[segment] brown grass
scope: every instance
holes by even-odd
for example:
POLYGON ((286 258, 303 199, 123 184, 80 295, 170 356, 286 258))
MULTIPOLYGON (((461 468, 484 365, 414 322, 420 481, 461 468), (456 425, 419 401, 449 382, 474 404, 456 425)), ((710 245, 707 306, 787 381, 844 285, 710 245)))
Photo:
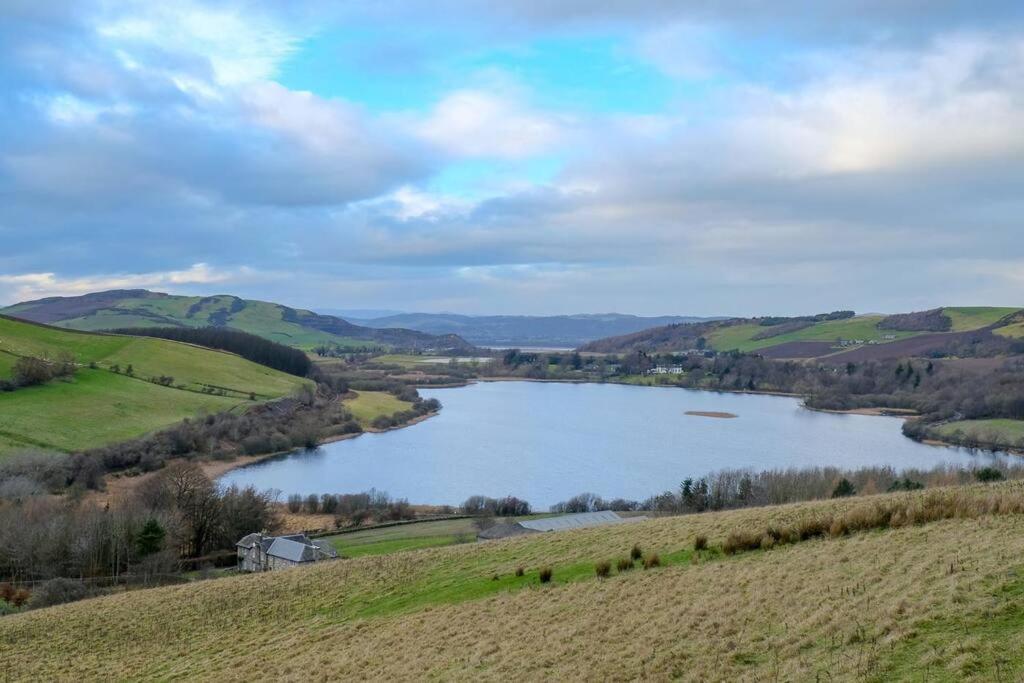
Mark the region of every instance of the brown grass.
POLYGON ((671 679, 718 681, 769 680, 894 680, 912 673, 927 680, 997 680, 1020 680, 1024 673, 1024 628, 994 630, 991 626, 1024 613, 1024 538, 1021 516, 1011 514, 1024 495, 1020 482, 946 493, 965 514, 917 526, 935 506, 924 494, 910 493, 867 499, 867 504, 899 499, 910 514, 897 526, 878 532, 821 536, 823 519, 862 520, 861 498, 660 519, 628 525, 529 536, 476 546, 459 546, 338 562, 299 570, 128 593, 0 619, 0 670, 12 680, 242 679, 255 670, 272 680, 342 679, 571 680, 671 679), (705 535, 713 548, 741 529, 762 538, 770 528, 800 536, 806 522, 809 541, 776 545, 773 551, 666 565, 660 569, 595 581, 591 569, 597 558, 614 556, 638 540, 652 557, 690 549, 696 535, 705 535), (521 589, 452 604, 419 605, 407 602, 415 586, 443 587, 464 577, 508 576, 519 566, 554 568, 555 582, 541 589, 534 580, 521 589), (558 584, 561 568, 585 561, 587 578, 558 584), (385 614, 367 610, 382 604, 392 606, 385 614))

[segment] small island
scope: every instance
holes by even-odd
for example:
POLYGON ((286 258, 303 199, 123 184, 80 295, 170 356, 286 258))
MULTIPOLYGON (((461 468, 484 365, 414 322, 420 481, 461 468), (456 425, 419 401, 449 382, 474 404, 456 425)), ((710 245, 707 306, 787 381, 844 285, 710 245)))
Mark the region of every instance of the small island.
POLYGON ((709 411, 686 411, 685 414, 691 416, 709 417, 712 418, 729 419, 738 418, 738 415, 729 412, 709 411))

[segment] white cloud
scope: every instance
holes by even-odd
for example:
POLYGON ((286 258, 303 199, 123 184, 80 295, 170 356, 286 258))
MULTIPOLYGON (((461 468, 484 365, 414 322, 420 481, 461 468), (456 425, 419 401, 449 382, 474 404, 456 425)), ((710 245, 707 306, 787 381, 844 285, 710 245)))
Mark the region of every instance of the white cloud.
POLYGON ((197 263, 183 270, 130 274, 97 275, 80 277, 62 277, 52 272, 11 275, 0 275, 0 291, 8 302, 23 301, 53 296, 71 296, 105 290, 162 287, 182 287, 230 282, 253 276, 254 272, 250 269, 220 270, 203 263, 197 263))
POLYGON ((493 157, 509 159, 520 159, 541 153, 553 147, 563 136, 563 121, 554 116, 533 110, 517 98, 481 90, 466 89, 453 92, 444 97, 425 120, 413 122, 411 127, 420 137, 452 155, 463 157, 493 157))

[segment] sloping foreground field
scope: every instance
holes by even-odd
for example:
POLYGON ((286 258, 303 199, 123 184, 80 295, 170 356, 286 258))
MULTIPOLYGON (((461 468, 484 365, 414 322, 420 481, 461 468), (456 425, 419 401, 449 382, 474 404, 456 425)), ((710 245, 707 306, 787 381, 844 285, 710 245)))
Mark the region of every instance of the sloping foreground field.
POLYGON ((205 411, 214 412, 251 404, 251 399, 264 400, 287 396, 307 381, 246 360, 236 355, 161 339, 92 334, 69 331, 0 317, 0 378, 8 378, 19 355, 53 359, 66 352, 71 354, 80 367, 71 381, 57 380, 11 392, 0 392, 0 455, 25 448, 43 448, 67 451, 90 448, 136 437, 205 411), (168 387, 150 381, 151 377, 173 377, 168 387), (126 375, 127 366, 132 366, 133 376, 126 375))
POLYGON ((1024 673, 1024 522, 1020 483, 960 491, 938 491, 660 519, 645 522, 341 561, 302 569, 124 594, 0 619, 0 671, 14 680, 198 679, 203 680, 279 679, 610 680, 641 678, 723 681, 746 680, 1019 680, 1024 673), (768 526, 839 514, 855 515, 883 503, 901 503, 908 511, 926 508, 937 500, 992 503, 1014 501, 1015 514, 992 514, 814 540, 726 556, 718 548, 734 530, 761 533, 768 526), (634 543, 661 556, 663 566, 594 577, 594 562, 625 557, 634 543), (696 534, 707 534, 713 549, 695 555, 692 546, 696 534), (538 584, 538 566, 553 568, 553 583, 538 584))

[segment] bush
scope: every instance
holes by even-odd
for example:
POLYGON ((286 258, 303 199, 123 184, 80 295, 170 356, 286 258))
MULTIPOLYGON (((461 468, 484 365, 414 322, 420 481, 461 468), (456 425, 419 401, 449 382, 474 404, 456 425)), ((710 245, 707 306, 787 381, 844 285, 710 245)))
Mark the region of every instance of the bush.
POLYGON ((12 601, 15 591, 14 587, 9 583, 0 583, 0 600, 10 603, 12 601))
POLYGON ((642 549, 638 545, 634 545, 631 550, 630 554, 630 558, 634 561, 642 559, 643 555, 642 549))
POLYGON ((856 490, 852 483, 847 479, 843 477, 837 484, 832 493, 832 498, 848 497, 856 494, 856 490))
POLYGON ((16 607, 23 607, 29 600, 32 594, 26 589, 22 588, 15 590, 9 602, 16 607))
POLYGON ((287 504, 287 509, 293 514, 301 512, 303 501, 301 494, 292 494, 288 497, 287 504))
POLYGON ((996 482, 1004 480, 1005 477, 1001 471, 993 467, 985 467, 975 471, 974 473, 976 481, 983 482, 996 482))
POLYGON ((729 534, 723 545, 723 550, 726 555, 730 555, 744 551, 759 549, 761 544, 761 535, 745 531, 734 531, 729 534))
POLYGON ((650 555, 645 559, 644 564, 644 570, 655 568, 661 566, 660 558, 658 554, 655 553, 650 555))
POLYGON ((525 572, 525 570, 522 566, 518 566, 515 571, 515 575, 516 577, 520 577, 524 576, 525 572))
POLYGON ((553 568, 545 566, 547 567, 542 567, 539 571, 539 577, 540 583, 549 583, 553 576, 553 568))
POLYGON ((695 551, 699 551, 706 550, 708 546, 708 538, 704 535, 697 535, 694 540, 693 547, 695 551))
POLYGON ((605 578, 609 576, 611 571, 611 566, 610 562, 606 561, 601 561, 595 564, 595 573, 597 577, 601 578, 605 578))
POLYGON ((617 571, 622 572, 632 570, 634 567, 634 563, 632 559, 626 558, 620 558, 617 562, 616 567, 617 571))
POLYGON ((66 578, 55 578, 42 584, 35 589, 28 601, 29 609, 37 609, 50 606, 78 601, 88 597, 89 591, 82 582, 66 578))

